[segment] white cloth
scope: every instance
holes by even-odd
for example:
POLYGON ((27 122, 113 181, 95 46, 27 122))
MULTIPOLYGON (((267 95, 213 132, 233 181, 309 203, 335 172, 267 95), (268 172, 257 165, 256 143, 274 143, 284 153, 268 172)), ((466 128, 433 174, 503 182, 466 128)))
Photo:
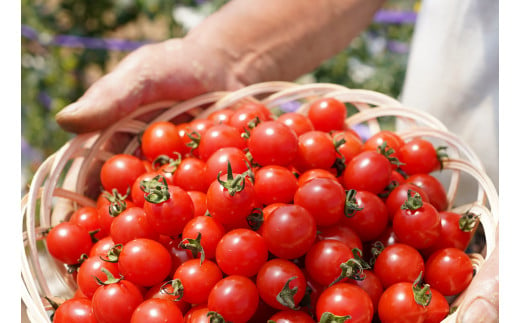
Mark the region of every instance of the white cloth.
POLYGON ((494 182, 498 191, 498 69, 499 38, 498 27, 498 0, 423 0, 413 36, 406 77, 401 99, 404 105, 426 111, 443 122, 450 131, 460 136, 477 154, 484 164, 487 173, 494 182))

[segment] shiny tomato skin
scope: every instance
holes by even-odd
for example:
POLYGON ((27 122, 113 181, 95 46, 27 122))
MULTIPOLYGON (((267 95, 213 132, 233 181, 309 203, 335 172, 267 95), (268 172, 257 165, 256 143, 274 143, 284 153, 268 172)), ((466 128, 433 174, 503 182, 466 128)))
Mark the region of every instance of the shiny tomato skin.
POLYGON ((206 184, 208 188, 211 183, 217 179, 220 172, 223 174, 227 174, 228 161, 231 165, 232 171, 237 174, 241 174, 248 171, 248 160, 246 154, 241 150, 235 147, 229 147, 225 148, 222 148, 212 154, 206 162, 206 171, 204 176, 206 181, 206 184))
POLYGON ((255 182, 254 184, 255 194, 259 202, 264 205, 276 203, 290 203, 294 200, 294 195, 298 188, 298 181, 292 172, 286 167, 275 165, 270 165, 259 168, 255 173, 255 182))
POLYGON ((294 305, 298 305, 304 297, 306 288, 306 279, 302 270, 291 261, 279 258, 275 258, 268 261, 261 267, 256 277, 256 283, 260 297, 265 303, 273 308, 280 310, 287 310, 288 307, 280 303, 276 298, 289 279, 293 278, 289 283, 289 288, 291 289, 296 288, 297 290, 293 297, 294 305))
POLYGON ((341 222, 335 225, 324 227, 318 227, 317 240, 323 240, 330 239, 337 240, 349 246, 351 249, 356 248, 363 251, 363 243, 358 235, 354 230, 344 223, 341 222))
POLYGON ((441 229, 441 222, 439 214, 433 205, 424 201, 422 206, 415 210, 407 209, 399 209, 394 216, 393 221, 393 229, 399 241, 408 244, 417 249, 422 249, 430 247, 440 235, 441 229))
POLYGON ((90 250, 88 255, 90 258, 98 256, 106 256, 108 252, 115 244, 111 236, 107 236, 95 242, 90 250))
MULTIPOLYGON (((100 226, 98 218, 97 208, 90 206, 86 206, 80 208, 73 212, 69 220, 71 223, 75 223, 84 228, 90 233, 100 229, 100 226)), ((101 232, 99 231, 92 236, 96 239, 102 238, 101 232)))
POLYGON ((163 299, 155 298, 144 300, 137 308, 136 308, 131 317, 130 323, 157 323, 162 322, 183 323, 183 317, 182 313, 179 308, 175 304, 175 302, 163 299))
POLYGON ((295 159, 298 148, 298 138, 292 129, 282 123, 274 121, 266 121, 259 124, 251 131, 248 143, 249 152, 250 152, 255 162, 262 166, 272 165, 287 166, 295 159))
POLYGON ((116 263, 108 262, 103 260, 99 257, 95 257, 91 258, 87 258, 79 267, 77 275, 76 280, 78 287, 81 291, 87 298, 91 299, 93 295, 97 288, 101 286, 96 279, 97 278, 103 282, 107 280, 107 275, 101 270, 103 269, 108 270, 113 276, 117 277, 119 273, 118 265, 116 261, 116 263))
POLYGON ((357 155, 348 163, 342 176, 343 180, 343 184, 346 189, 351 189, 368 191, 377 194, 381 193, 387 186, 390 182, 392 171, 392 167, 390 161, 381 154, 374 151, 363 151, 357 155))
POLYGON ((126 194, 131 188, 137 178, 146 171, 145 167, 140 158, 127 154, 116 154, 104 162, 101 168, 100 175, 102 185, 104 190, 110 193, 115 189, 122 195, 126 194))
POLYGON ((225 235, 226 231, 222 224, 210 216, 197 216, 190 220, 183 229, 182 235, 182 239, 196 239, 200 232, 201 238, 201 245, 204 250, 205 258, 215 260, 217 245, 224 235, 225 235))
POLYGON ((425 266, 425 274, 424 278, 426 283, 430 284, 431 287, 437 290, 445 296, 452 296, 461 293, 470 284, 473 277, 473 267, 469 256, 461 250, 456 248, 444 248, 433 253, 427 260, 425 266))
POLYGON ((306 312, 299 310, 298 311, 294 310, 284 310, 276 313, 268 319, 273 321, 276 323, 315 323, 314 319, 308 314, 306 312))
POLYGON ((178 267, 173 276, 173 279, 179 279, 182 283, 184 287, 183 297, 182 299, 187 302, 193 304, 203 304, 207 302, 211 291, 215 284, 223 278, 222 272, 216 263, 208 259, 205 260, 201 263, 200 259, 191 259, 183 263, 178 267))
POLYGON ((180 136, 176 125, 167 121, 159 121, 150 124, 143 133, 141 137, 141 148, 143 153, 149 161, 154 161, 158 156, 163 155, 174 157, 176 151, 182 155, 188 151, 188 147, 185 145, 180 136))
POLYGON ((413 289, 413 283, 407 282, 400 282, 391 285, 384 291, 380 298, 378 306, 378 315, 382 323, 421 323, 425 322, 427 310, 425 306, 419 304, 414 300, 413 289))
POLYGON ((54 314, 53 321, 55 323, 68 323, 72 322, 81 323, 97 323, 98 321, 96 318, 92 308, 92 303, 90 299, 84 298, 73 298, 67 300, 59 306, 54 314))
POLYGON ((317 169, 310 169, 300 174, 298 178, 298 186, 301 186, 306 182, 315 178, 329 178, 334 180, 338 182, 339 184, 339 179, 331 172, 328 170, 316 168, 317 169))
POLYGON ((62 222, 51 228, 46 237, 47 251, 56 259, 66 264, 75 264, 79 263, 79 260, 83 254, 88 255, 93 243, 87 230, 79 225, 66 221, 68 222, 62 222))
POLYGON ((354 199, 356 203, 361 210, 357 211, 350 217, 343 217, 341 221, 354 230, 363 242, 369 241, 374 239, 384 232, 389 222, 388 217, 387 209, 383 200, 375 194, 369 191, 360 190, 356 192, 354 199))
POLYGON ((284 124, 293 130, 297 136, 307 132, 315 130, 313 125, 306 115, 300 113, 294 112, 289 112, 281 115, 275 120, 284 124))
POLYGON ((440 292, 435 289, 430 287, 431 295, 432 295, 430 303, 426 306, 427 310, 426 314, 425 323, 438 323, 445 319, 448 315, 450 311, 450 306, 446 298, 440 292))
POLYGON ((345 119, 347 116, 347 110, 344 103, 334 98, 321 98, 314 101, 309 105, 308 116, 316 130, 327 132, 335 130, 340 130, 344 128, 345 119))
POLYGON ((445 211, 448 207, 449 202, 448 200, 447 193, 442 183, 434 176, 430 174, 415 174, 406 178, 405 182, 413 184, 420 187, 428 196, 430 203, 439 211, 445 211))
POLYGON ((395 243, 395 244, 385 247, 376 259, 373 270, 376 274, 385 288, 387 288, 391 285, 400 282, 414 282, 421 272, 424 272, 425 268, 424 261, 420 253, 414 248, 408 245, 401 243, 395 243))
POLYGON ((404 183, 399 185, 393 189, 385 200, 385 204, 388 210, 388 214, 391 221, 396 213, 401 207, 408 197, 408 192, 410 189, 412 194, 419 194, 424 202, 429 202, 429 198, 425 191, 419 187, 410 183, 404 183))
POLYGON ((217 124, 208 129, 205 133, 201 136, 199 146, 198 146, 200 158, 205 162, 213 153, 222 148, 233 147, 237 148, 241 150, 245 149, 247 145, 246 141, 241 137, 241 133, 235 128, 229 125, 223 124, 217 124))
POLYGON ((299 172, 304 172, 310 169, 319 168, 329 170, 336 159, 336 150, 331 136, 327 133, 315 130, 314 131, 310 131, 303 134, 298 137, 298 148, 296 157, 293 164, 299 172))
POLYGON ((399 166, 407 175, 422 174, 427 174, 440 169, 440 162, 438 158, 436 149, 430 141, 420 138, 413 138, 400 147, 397 155, 399 160, 403 164, 399 166))
POLYGON ((372 301, 374 309, 377 309, 378 303, 381 296, 384 290, 383 286, 380 280, 376 274, 371 270, 364 270, 363 272, 366 277, 362 280, 353 280, 349 282, 361 288, 370 296, 372 301))
POLYGON ((207 203, 206 192, 194 191, 187 191, 188 194, 192 200, 192 201, 194 205, 194 217, 207 215, 206 214, 207 210, 207 203))
MULTIPOLYGON (((305 269, 311 279, 324 286, 328 286, 340 276, 342 271, 340 267, 341 264, 346 262, 350 259, 355 258, 349 246, 337 240, 333 240, 329 239, 316 242, 305 255, 305 269)), ((340 281, 345 282, 349 278, 345 278, 340 281)))
POLYGON ((153 240, 157 240, 159 238, 159 234, 155 230, 149 223, 144 209, 137 207, 132 207, 127 209, 117 216, 112 222, 110 232, 113 240, 115 244, 125 244, 130 241, 137 238, 145 238, 153 240))
POLYGON ((153 286, 143 295, 145 300, 153 298, 158 298, 166 300, 174 303, 179 309, 185 315, 191 307, 191 304, 182 299, 179 299, 179 296, 174 295, 174 290, 171 284, 165 284, 164 282, 160 282, 160 283, 153 286))
POLYGON ((346 142, 336 147, 340 158, 343 158, 344 163, 347 164, 357 155, 363 150, 363 144, 361 140, 355 133, 348 131, 341 131, 333 134, 333 138, 335 142, 338 142, 342 140, 346 142))
POLYGON ((117 323, 129 322, 134 311, 144 300, 141 291, 136 285, 129 281, 123 279, 116 283, 101 286, 97 289, 92 298, 92 306, 96 317, 100 322, 117 323))
POLYGON ((236 275, 232 275, 224 278, 217 283, 210 292, 208 300, 208 309, 211 311, 215 311, 221 315, 227 321, 231 321, 235 323, 244 323, 251 319, 256 311, 259 300, 258 291, 255 284, 247 277, 236 275))
POLYGON ((338 283, 325 289, 319 297, 316 306, 316 315, 318 319, 322 317, 323 313, 328 312, 339 316, 350 315, 351 319, 348 322, 370 323, 374 315, 374 308, 370 297, 362 288, 348 283, 338 283))
POLYGON ((182 188, 187 191, 191 190, 205 192, 208 187, 207 183, 205 180, 206 167, 206 163, 200 159, 192 157, 188 157, 183 159, 173 174, 173 184, 182 188))

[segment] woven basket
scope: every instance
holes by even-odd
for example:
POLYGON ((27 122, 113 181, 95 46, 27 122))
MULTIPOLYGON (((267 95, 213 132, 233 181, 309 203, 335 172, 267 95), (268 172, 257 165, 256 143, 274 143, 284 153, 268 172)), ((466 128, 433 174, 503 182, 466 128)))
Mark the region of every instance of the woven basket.
POLYGON ((449 158, 444 165, 443 176, 447 176, 447 191, 450 209, 457 212, 470 211, 479 215, 486 239, 486 248, 484 254, 471 254, 476 270, 488 257, 495 246, 495 233, 498 221, 498 196, 495 188, 483 168, 482 164, 473 151, 438 120, 420 110, 407 108, 394 99, 382 94, 367 90, 349 89, 335 84, 313 84, 301 85, 285 82, 267 82, 249 86, 233 92, 217 92, 205 94, 183 102, 159 102, 142 107, 103 131, 78 135, 68 142, 40 166, 33 179, 28 193, 22 200, 21 206, 23 226, 22 277, 22 300, 31 322, 50 322, 48 313, 51 307, 45 297, 70 298, 76 289, 76 283, 66 273, 65 267, 51 256, 46 249, 43 236, 47 229, 68 218, 74 209, 81 206, 95 206, 95 188, 91 183, 101 163, 116 153, 133 153, 139 148, 138 136, 151 121, 174 120, 185 116, 204 118, 214 111, 245 101, 259 101, 271 109, 278 109, 295 105, 298 112, 306 113, 308 102, 320 97, 332 97, 351 104, 359 111, 346 119, 345 124, 350 127, 363 126, 372 134, 382 130, 377 118, 384 117, 395 117, 399 126, 396 130, 405 140, 420 136, 448 147, 449 158), (470 201, 456 206, 457 193, 461 188, 461 178, 469 178, 475 193, 470 201), (125 147, 117 147, 113 142, 123 142, 125 147))

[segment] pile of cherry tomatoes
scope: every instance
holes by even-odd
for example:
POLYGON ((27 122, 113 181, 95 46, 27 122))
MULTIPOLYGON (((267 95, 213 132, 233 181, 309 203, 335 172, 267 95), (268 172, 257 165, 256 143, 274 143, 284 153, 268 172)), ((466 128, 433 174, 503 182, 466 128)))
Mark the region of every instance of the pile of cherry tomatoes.
POLYGON ((469 256, 464 252, 473 236, 478 220, 473 214, 459 214, 449 211, 445 189, 432 172, 441 171, 445 150, 422 138, 404 140, 395 132, 383 130, 364 140, 344 123, 347 113, 345 104, 332 98, 322 98, 310 103, 307 115, 289 112, 275 116, 262 104, 249 102, 213 112, 206 118, 179 124, 168 122, 152 122, 140 136, 140 147, 135 154, 117 154, 104 162, 100 174, 102 189, 95 207, 80 207, 65 221, 51 228, 46 236, 47 249, 55 259, 65 264, 77 283, 75 296, 58 305, 52 316, 55 322, 440 322, 450 313, 448 300, 462 292, 472 281, 473 269, 469 256))

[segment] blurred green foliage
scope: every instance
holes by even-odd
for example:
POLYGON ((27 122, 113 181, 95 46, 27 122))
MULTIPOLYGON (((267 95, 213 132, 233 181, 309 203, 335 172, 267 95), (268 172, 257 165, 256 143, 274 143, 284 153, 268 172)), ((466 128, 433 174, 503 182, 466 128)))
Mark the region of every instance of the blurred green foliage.
MULTIPOLYGON (((208 14, 228 1, 179 0, 175 1, 155 0, 100 0, 96 1, 80 0, 21 0, 21 24, 37 32, 38 38, 21 37, 21 59, 22 93, 21 104, 22 137, 26 149, 36 150, 40 159, 44 159, 64 144, 72 136, 58 127, 54 120, 54 116, 61 108, 80 97, 92 80, 91 72, 95 71, 98 75, 107 72, 111 60, 119 59, 127 53, 110 51, 103 49, 75 48, 58 46, 51 41, 55 35, 70 35, 86 37, 105 38, 115 37, 122 28, 144 21, 152 22, 159 20, 164 22, 161 34, 166 37, 182 37, 186 31, 180 23, 174 19, 173 10, 180 5, 208 14)), ((311 75, 312 81, 342 84, 349 87, 370 89, 398 97, 405 76, 407 56, 406 52, 392 52, 386 46, 389 41, 397 41, 405 45, 409 43, 413 30, 413 24, 393 25, 373 24, 353 41, 349 47, 317 68, 311 75)), ((417 1, 391 0, 385 5, 389 8, 404 10, 411 10, 417 1)), ((161 39, 146 39, 144 35, 136 34, 130 41, 157 41, 161 39)), ((38 165, 39 160, 34 160, 29 163, 28 178, 38 165)), ((35 155, 22 149, 22 159, 35 155)))

